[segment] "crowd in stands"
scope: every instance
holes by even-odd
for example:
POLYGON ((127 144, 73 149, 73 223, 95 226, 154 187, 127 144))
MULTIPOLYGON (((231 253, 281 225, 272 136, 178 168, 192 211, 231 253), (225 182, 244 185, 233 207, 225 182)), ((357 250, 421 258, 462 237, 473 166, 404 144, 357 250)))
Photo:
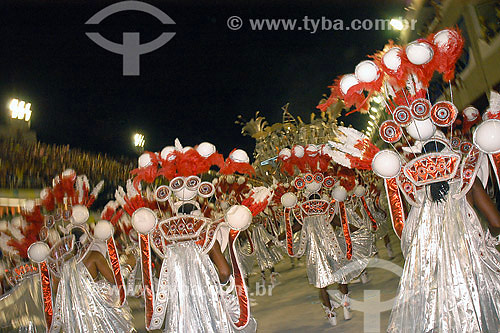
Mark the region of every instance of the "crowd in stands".
POLYGON ((129 173, 135 166, 136 162, 129 158, 113 158, 101 153, 91 153, 69 147, 69 144, 64 146, 47 144, 39 142, 31 143, 9 139, 11 140, 0 140, 0 188, 14 189, 19 188, 27 188, 40 189, 51 184, 54 177, 66 168, 72 168, 79 174, 85 174, 89 179, 91 187, 101 180, 104 180, 107 187, 115 187, 125 182, 130 177, 129 173))

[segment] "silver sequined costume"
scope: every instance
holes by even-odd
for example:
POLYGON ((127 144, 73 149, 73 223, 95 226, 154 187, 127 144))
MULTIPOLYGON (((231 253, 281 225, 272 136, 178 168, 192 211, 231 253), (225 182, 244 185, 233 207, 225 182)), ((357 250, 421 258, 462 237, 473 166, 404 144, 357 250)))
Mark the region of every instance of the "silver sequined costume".
POLYGON ((450 189, 444 202, 440 203, 432 202, 426 193, 425 189, 419 190, 417 194, 422 203, 421 207, 413 207, 405 223, 401 239, 402 252, 406 260, 399 286, 398 294, 391 315, 388 332, 500 332, 500 255, 492 243, 490 234, 484 231, 474 210, 468 203, 465 197, 458 199, 452 197, 456 192, 460 182, 450 182, 450 189))

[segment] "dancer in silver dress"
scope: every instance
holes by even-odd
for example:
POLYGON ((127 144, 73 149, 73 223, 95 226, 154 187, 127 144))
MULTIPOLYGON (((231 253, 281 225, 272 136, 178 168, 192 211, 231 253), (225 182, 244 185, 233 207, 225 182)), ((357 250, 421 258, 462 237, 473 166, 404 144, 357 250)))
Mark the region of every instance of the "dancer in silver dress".
POLYGON ((148 330, 161 329, 165 332, 256 332, 256 322, 250 315, 249 297, 235 246, 240 232, 248 227, 252 219, 251 209, 241 205, 233 205, 219 212, 215 196, 217 182, 201 181, 200 176, 206 175, 212 165, 218 165, 222 174, 231 175, 235 172, 250 172, 254 170, 248 163, 248 157, 244 151, 234 150, 225 161, 212 144, 204 142, 195 148, 183 147, 177 139, 174 147, 166 147, 159 153, 144 153, 139 159, 139 168, 133 171, 136 175, 133 182, 129 181, 125 192, 121 187, 116 191, 116 199, 131 218, 132 225, 139 235, 146 326, 148 330), (160 260, 158 282, 153 281, 151 248, 160 260), (231 265, 223 257, 225 247, 229 248, 231 265), (159 184, 153 187, 156 180, 159 184), (160 184, 168 181, 168 185, 160 184))
POLYGON ((272 241, 274 238, 266 229, 265 224, 270 223, 262 214, 255 217, 253 224, 250 230, 250 235, 254 249, 255 254, 255 258, 260 269, 261 273, 262 284, 266 284, 266 278, 265 271, 270 269, 270 279, 272 285, 276 285, 278 273, 274 269, 274 265, 275 265, 282 260, 283 256, 279 247, 275 245, 272 241))
POLYGON ((121 305, 118 290, 115 286, 114 275, 105 257, 100 253, 82 245, 81 240, 83 233, 80 229, 74 229, 69 239, 64 239, 60 241, 72 243, 73 250, 63 255, 66 257, 59 267, 59 276, 54 284, 57 291, 55 300, 53 321, 50 332, 57 332, 61 331, 66 333, 79 332, 134 332, 132 317, 128 308, 121 305), (99 275, 103 278, 98 279, 99 275))
MULTIPOLYGON (((484 230, 475 208, 483 215, 491 226, 500 228, 500 214, 486 193, 481 183, 476 179, 465 196, 456 196, 460 192, 461 184, 460 179, 430 184, 417 191, 416 198, 421 205, 412 207, 403 229, 401 237, 402 252, 406 260, 395 303, 391 315, 388 332, 498 332, 500 328, 500 255, 489 232, 484 230)), ((444 152, 448 149, 443 143, 430 141, 424 147, 429 154, 437 148, 444 152)))
POLYGON ((299 257, 306 254, 307 275, 310 283, 319 289, 319 296, 329 321, 333 325, 337 324, 335 308, 342 306, 345 320, 351 319, 350 302, 347 284, 360 275, 366 267, 370 258, 373 254, 373 236, 365 223, 357 221, 358 226, 350 225, 349 217, 353 220, 353 216, 344 202, 348 196, 344 187, 337 185, 330 196, 330 190, 334 187, 336 180, 331 176, 325 176, 321 173, 306 174, 294 180, 294 186, 296 190, 301 191, 297 195, 292 192, 285 193, 281 198, 285 210, 284 215, 286 230, 285 234, 280 235, 279 240, 286 238, 288 255, 299 257), (340 293, 326 291, 327 287, 335 283, 339 284, 340 293), (294 245, 292 233, 300 230, 299 243, 294 245), (297 222, 292 226, 293 217, 297 222))

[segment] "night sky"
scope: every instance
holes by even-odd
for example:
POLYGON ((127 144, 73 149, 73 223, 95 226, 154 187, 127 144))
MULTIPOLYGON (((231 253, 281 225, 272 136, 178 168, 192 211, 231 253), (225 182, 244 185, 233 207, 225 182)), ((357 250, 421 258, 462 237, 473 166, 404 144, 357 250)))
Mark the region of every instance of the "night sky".
POLYGON ((385 18, 403 15, 407 1, 236 1, 195 2, 187 1, 146 1, 162 10, 175 21, 175 25, 163 25, 155 18, 145 13, 128 11, 110 16, 97 27, 84 24, 91 16, 114 1, 38 1, 29 0, 17 1, 3 0, 1 5, 0 98, 6 105, 12 96, 32 102, 33 117, 32 126, 41 142, 71 145, 91 151, 133 156, 131 137, 135 130, 146 134, 146 150, 158 151, 178 137, 184 145, 194 145, 206 140, 213 143, 226 155, 235 147, 241 147, 252 153, 254 140, 240 134, 241 127, 233 123, 239 114, 249 120, 259 109, 270 123, 281 121, 281 106, 290 101, 290 111, 306 120, 336 76, 353 71, 356 64, 375 51, 381 49, 389 38, 398 38, 395 31, 324 31, 313 34, 306 31, 251 31, 248 22, 249 18, 318 18, 345 19, 385 18), (121 43, 122 31, 140 31, 142 43, 153 40, 163 32, 176 32, 176 36, 159 50, 141 56, 141 75, 136 77, 122 77, 122 57, 103 49, 86 37, 85 32, 99 32, 107 39, 121 43), (244 21, 243 29, 232 32, 226 25, 227 18, 238 14, 244 21))

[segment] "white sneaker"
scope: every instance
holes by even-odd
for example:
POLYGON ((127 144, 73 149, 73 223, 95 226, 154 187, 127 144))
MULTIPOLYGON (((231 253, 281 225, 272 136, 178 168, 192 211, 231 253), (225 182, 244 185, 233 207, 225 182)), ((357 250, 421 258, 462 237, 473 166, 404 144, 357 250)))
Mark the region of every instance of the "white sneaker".
POLYGON ((395 256, 393 252, 391 244, 390 243, 386 245, 387 252, 389 259, 394 259, 395 257, 395 256))
POLYGON ((344 316, 344 320, 346 320, 346 321, 351 319, 352 317, 351 311, 348 308, 344 307, 343 310, 344 316))
POLYGON ((325 311, 326 315, 326 316, 331 326, 336 326, 337 324, 336 312, 335 312, 333 308, 330 309, 323 305, 322 306, 325 311))
POLYGON ((344 314, 344 319, 346 320, 350 320, 352 317, 350 305, 350 299, 348 294, 344 294, 342 301, 343 310, 344 314))
POLYGON ((273 287, 280 284, 279 280, 278 282, 278 277, 280 274, 276 272, 272 272, 270 276, 271 284, 273 287))
POLYGON ((362 284, 365 284, 369 282, 370 280, 370 279, 366 271, 364 271, 361 275, 360 277, 362 284))

